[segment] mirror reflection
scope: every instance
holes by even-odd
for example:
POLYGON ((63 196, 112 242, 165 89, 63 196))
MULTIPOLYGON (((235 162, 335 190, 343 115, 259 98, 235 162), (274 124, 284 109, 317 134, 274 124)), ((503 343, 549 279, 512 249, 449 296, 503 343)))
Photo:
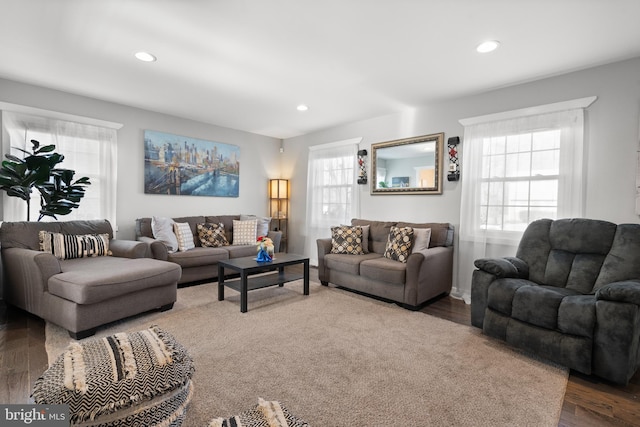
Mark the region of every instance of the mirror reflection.
POLYGON ((444 133, 435 134, 380 143, 372 145, 372 173, 371 190, 372 194, 442 194, 442 164, 444 133))

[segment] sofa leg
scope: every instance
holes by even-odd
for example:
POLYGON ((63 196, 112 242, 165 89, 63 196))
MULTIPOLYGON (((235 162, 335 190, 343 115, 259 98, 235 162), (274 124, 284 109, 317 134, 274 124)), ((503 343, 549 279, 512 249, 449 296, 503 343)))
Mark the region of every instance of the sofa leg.
POLYGON ((93 329, 88 329, 83 331, 73 332, 69 331, 69 336, 75 340, 79 340, 92 336, 96 333, 97 329, 98 328, 91 328, 93 329))
POLYGON ((162 312, 166 311, 171 310, 174 304, 175 303, 172 303, 164 305, 159 308, 159 311, 162 312))
POLYGON ((328 286, 329 282, 327 281, 321 281, 321 284, 324 286, 328 286))

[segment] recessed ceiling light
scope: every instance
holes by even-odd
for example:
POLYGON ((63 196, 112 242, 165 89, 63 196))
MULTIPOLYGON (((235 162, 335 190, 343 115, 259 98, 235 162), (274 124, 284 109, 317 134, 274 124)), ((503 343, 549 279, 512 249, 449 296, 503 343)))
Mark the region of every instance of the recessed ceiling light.
POLYGON ((157 60, 157 58, 153 55, 147 52, 137 52, 135 55, 136 58, 142 61, 147 62, 153 62, 157 60))
POLYGON ((500 43, 500 42, 494 40, 490 40, 482 43, 477 46, 476 50, 480 53, 487 53, 491 52, 495 50, 499 47, 500 43))
POLYGON ((301 104, 297 106, 297 110, 300 111, 308 111, 309 107, 308 106, 304 104, 301 104))

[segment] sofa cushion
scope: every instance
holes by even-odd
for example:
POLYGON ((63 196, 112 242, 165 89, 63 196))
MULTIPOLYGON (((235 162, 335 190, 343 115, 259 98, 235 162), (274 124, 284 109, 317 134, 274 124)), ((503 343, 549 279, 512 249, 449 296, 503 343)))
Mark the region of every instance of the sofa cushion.
POLYGON ((224 260, 229 259, 229 253, 227 249, 225 249, 230 247, 228 246, 224 248, 204 247, 197 247, 186 252, 176 252, 168 255, 167 260, 177 264, 184 268, 212 265, 212 268, 216 268, 215 265, 219 260, 224 260))
POLYGON ((336 226, 331 228, 331 254, 338 254, 361 255, 364 254, 362 244, 362 240, 363 232, 361 226, 336 226))
POLYGON ((557 329, 558 323, 558 311, 561 303, 565 296, 579 294, 571 289, 549 286, 524 286, 517 289, 513 297, 512 310, 512 317, 521 321, 541 327, 553 330, 557 329))
POLYGON ((385 251, 390 228, 396 224, 395 222, 391 222, 375 221, 359 219, 352 219, 351 224, 355 226, 364 226, 369 225, 369 235, 368 250, 382 255, 385 251))
POLYGON ((356 255, 334 254, 329 253, 325 255, 324 262, 329 269, 337 271, 356 275, 360 275, 360 263, 367 260, 381 258, 381 254, 369 253, 370 254, 356 255))
POLYGON ((496 311, 510 317, 512 314, 512 309, 513 299, 516 291, 522 287, 529 286, 538 286, 537 284, 525 279, 507 278, 509 279, 497 279, 489 286, 487 297, 487 306, 496 311))
POLYGON ((39 250, 39 239, 38 232, 41 230, 69 235, 74 234, 80 235, 85 234, 108 234, 111 239, 113 235, 111 224, 106 220, 75 220, 71 221, 38 222, 34 221, 0 222, 0 240, 2 243, 2 249, 15 247, 24 249, 39 250))
POLYGON ((414 232, 412 227, 405 227, 401 228, 393 226, 390 230, 386 247, 384 254, 384 257, 398 262, 406 263, 407 259, 411 252, 411 248, 413 243, 414 232))
POLYGON ((195 245, 193 235, 188 223, 182 223, 174 222, 174 232, 176 236, 178 243, 178 250, 183 252, 195 248, 195 245))
POLYGON ((161 286, 180 279, 181 271, 179 266, 172 263, 146 258, 131 259, 127 258, 105 257, 95 257, 97 258, 74 259, 60 261, 62 273, 51 276, 48 281, 48 290, 52 294, 79 304, 89 304, 101 302, 108 299, 146 289, 161 286))
POLYGON ((562 301, 558 309, 558 323, 557 327, 559 331, 565 334, 587 337, 593 337, 596 320, 596 297, 593 295, 581 295, 565 296, 562 301))
POLYGON ((239 216, 241 221, 254 219, 257 220, 257 230, 256 232, 258 237, 261 236, 266 236, 268 233, 271 220, 271 217, 262 217, 254 215, 243 215, 245 214, 239 216))
POLYGON ((451 246, 453 243, 453 226, 448 223, 421 223, 399 222, 395 225, 398 227, 425 228, 431 229, 431 233, 429 247, 451 246))
POLYGON ((406 263, 399 262, 383 257, 378 257, 373 259, 363 260, 360 264, 360 276, 373 280, 391 283, 394 284, 404 285, 406 280, 406 263))
POLYGON ((593 292, 610 283, 640 278, 640 224, 620 224, 617 227, 614 239, 610 250, 605 259, 594 286, 593 292))
POLYGON ((40 250, 44 252, 50 253, 59 259, 69 259, 111 255, 109 248, 109 234, 103 234, 68 235, 59 233, 54 233, 41 230, 38 234, 40 245, 40 250))
POLYGON ((170 218, 153 216, 151 222, 151 226, 153 237, 164 244, 169 252, 174 252, 178 250, 178 242, 173 227, 174 220, 170 218))
POLYGON ((233 238, 232 243, 235 245, 252 245, 256 243, 257 235, 257 219, 255 219, 242 221, 238 220, 233 220, 233 238))
POLYGON ((234 245, 226 246, 225 248, 228 252, 230 258, 235 258, 251 256, 257 256, 257 245, 253 245, 234 245))
POLYGON ((228 246, 229 243, 226 237, 224 226, 222 223, 205 223, 201 224, 197 224, 198 237, 202 247, 215 247, 228 246))

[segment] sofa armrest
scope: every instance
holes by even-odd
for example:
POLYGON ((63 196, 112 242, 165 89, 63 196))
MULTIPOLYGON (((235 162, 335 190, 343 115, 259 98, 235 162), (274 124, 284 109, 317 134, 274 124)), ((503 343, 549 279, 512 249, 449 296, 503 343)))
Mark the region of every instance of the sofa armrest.
POLYGON ((4 273, 6 278, 5 289, 5 297, 8 302, 29 312, 38 315, 42 314, 41 307, 43 294, 48 291, 47 283, 49 278, 54 275, 62 272, 59 260, 50 253, 21 248, 7 248, 2 250, 4 273))
POLYGON ((519 278, 526 279, 529 275, 529 268, 526 262, 518 258, 512 257, 506 257, 502 258, 483 258, 475 260, 474 265, 479 269, 495 276, 498 278, 519 278))
POLYGON ((109 249, 114 257, 131 258, 151 258, 151 251, 149 245, 140 241, 111 239, 109 243, 109 249))
POLYGON ((278 231, 270 230, 267 235, 273 242, 274 248, 274 252, 280 252, 280 248, 282 237, 282 231, 278 231))
POLYGON ((627 280, 608 284, 600 288, 596 292, 596 299, 615 302, 621 302, 635 304, 640 306, 640 280, 627 280))
POLYGON ((322 238, 317 240, 318 269, 318 274, 320 282, 328 282, 328 271, 325 265, 324 258, 326 254, 330 253, 332 245, 331 244, 332 238, 322 238))
POLYGON ((453 247, 435 247, 410 254, 407 260, 405 289, 404 298, 404 303, 410 306, 416 306, 425 301, 441 294, 450 292, 452 285, 453 263, 453 247))
POLYGON ((150 237, 142 236, 138 236, 137 240, 146 244, 149 245, 150 250, 152 258, 159 260, 166 261, 168 260, 168 249, 166 245, 160 241, 150 237))

